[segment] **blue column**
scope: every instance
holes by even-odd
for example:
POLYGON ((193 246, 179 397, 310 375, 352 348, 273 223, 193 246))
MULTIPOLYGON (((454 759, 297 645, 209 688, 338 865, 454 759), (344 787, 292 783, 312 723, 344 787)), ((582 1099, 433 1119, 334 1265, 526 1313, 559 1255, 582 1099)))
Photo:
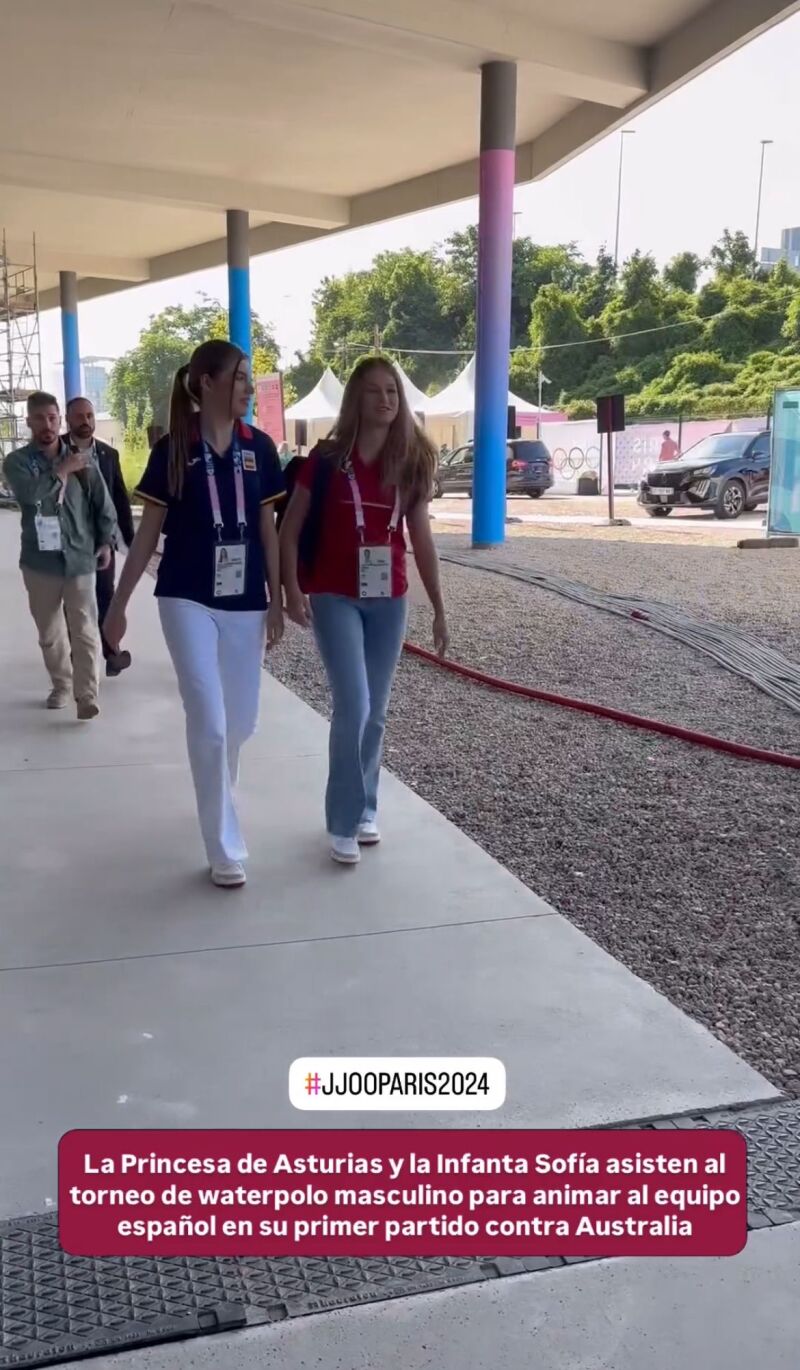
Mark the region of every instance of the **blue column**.
POLYGON ((509 381, 516 119, 516 66, 511 62, 489 62, 482 68, 476 371, 474 440, 475 446, 472 542, 475 547, 498 545, 505 540, 506 488, 506 451, 509 381))
POLYGON ((64 378, 65 403, 81 395, 81 374, 78 317, 77 273, 70 271, 63 271, 59 275, 64 378))
MULTIPOLYGON (((251 332, 249 241, 249 215, 247 211, 229 210, 227 214, 227 243, 229 310, 229 338, 250 358, 252 349, 251 332)), ((252 404, 248 417, 252 418, 252 404)))

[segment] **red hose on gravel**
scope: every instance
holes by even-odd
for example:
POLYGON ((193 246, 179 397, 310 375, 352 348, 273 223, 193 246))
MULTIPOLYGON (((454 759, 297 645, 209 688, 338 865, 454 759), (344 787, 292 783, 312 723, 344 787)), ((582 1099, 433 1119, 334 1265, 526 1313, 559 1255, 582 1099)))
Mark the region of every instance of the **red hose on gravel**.
POLYGON ((800 770, 800 756, 773 751, 731 741, 679 726, 648 718, 610 707, 568 697, 507 681, 455 662, 440 658, 433 653, 407 641, 403 647, 409 654, 465 678, 500 691, 571 709, 660 734, 677 738, 686 742, 723 752, 746 759, 800 770))

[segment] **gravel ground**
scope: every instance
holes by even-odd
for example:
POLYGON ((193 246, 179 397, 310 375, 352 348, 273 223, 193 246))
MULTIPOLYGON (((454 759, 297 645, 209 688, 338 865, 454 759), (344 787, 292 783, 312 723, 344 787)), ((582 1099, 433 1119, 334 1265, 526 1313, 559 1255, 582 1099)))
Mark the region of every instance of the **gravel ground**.
MULTIPOLYGON (((712 544, 652 541, 648 530, 575 528, 555 530, 552 537, 541 526, 513 536, 502 547, 491 552, 492 559, 542 570, 610 592, 638 595, 680 608, 695 616, 730 623, 760 638, 794 660, 800 659, 800 549, 746 550, 712 544)), ((469 538, 462 530, 459 535, 436 535, 440 550, 469 551, 469 538)), ((537 614, 546 594, 535 590, 537 614)), ((505 592, 512 582, 501 581, 505 592)))
MULTIPOLYGON (((789 1093, 800 1095, 800 869, 797 771, 753 763, 475 686, 406 657, 401 664, 387 731, 386 765, 585 932, 789 1093)), ((508 678, 591 699, 770 748, 800 753, 800 719, 717 665, 654 632, 484 571, 444 564, 443 578, 449 611, 453 658, 508 678)), ((601 588, 640 593, 747 627, 796 659, 799 655, 800 556, 791 552, 754 553, 580 537, 541 537, 537 534, 510 539, 503 556, 601 588)), ((326 684, 309 637, 292 626, 273 662, 274 675, 323 713, 328 709, 326 684)), ((410 638, 428 646, 431 618, 417 585, 413 588, 410 638)), ((437 538, 441 551, 468 546, 462 535, 437 538)))

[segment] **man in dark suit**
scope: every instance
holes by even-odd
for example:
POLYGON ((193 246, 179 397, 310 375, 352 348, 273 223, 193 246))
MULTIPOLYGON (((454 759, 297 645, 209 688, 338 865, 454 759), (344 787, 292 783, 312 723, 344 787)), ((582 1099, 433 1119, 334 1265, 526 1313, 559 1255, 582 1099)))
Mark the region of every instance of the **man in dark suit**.
MULTIPOLYGON (((92 403, 87 398, 75 397, 67 405, 68 442, 73 451, 82 453, 95 462, 103 477, 115 508, 119 532, 127 547, 132 544, 135 533, 129 497, 122 471, 119 454, 115 449, 95 438, 96 419, 92 403)), ((110 564, 106 569, 98 572, 96 578, 96 593, 99 624, 103 622, 114 592, 115 584, 115 555, 112 547, 110 564)), ((129 651, 113 652, 101 635, 101 641, 107 676, 116 677, 132 663, 129 651)))

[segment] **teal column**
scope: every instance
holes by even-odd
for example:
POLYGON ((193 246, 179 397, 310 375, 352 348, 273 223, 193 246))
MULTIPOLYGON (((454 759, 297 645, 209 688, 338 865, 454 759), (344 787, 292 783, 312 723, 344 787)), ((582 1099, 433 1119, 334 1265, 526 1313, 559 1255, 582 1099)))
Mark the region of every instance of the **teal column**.
POLYGON ((78 316, 78 303, 77 274, 71 271, 64 271, 59 274, 65 403, 81 395, 81 373, 78 316))
MULTIPOLYGON (((229 307, 229 338, 250 359, 252 351, 250 289, 249 234, 249 215, 247 211, 229 210, 227 214, 227 251, 229 307)), ((252 406, 248 417, 252 417, 252 406)))

